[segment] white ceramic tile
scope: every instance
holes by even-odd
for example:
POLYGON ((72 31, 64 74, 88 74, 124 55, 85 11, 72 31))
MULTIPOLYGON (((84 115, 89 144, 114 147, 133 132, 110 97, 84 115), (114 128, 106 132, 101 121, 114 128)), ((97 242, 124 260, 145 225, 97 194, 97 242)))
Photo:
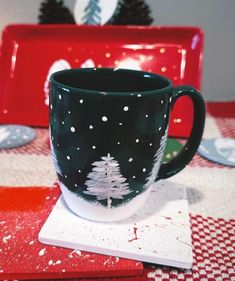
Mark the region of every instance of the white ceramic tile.
POLYGON ((146 202, 136 214, 128 219, 122 221, 111 223, 101 223, 89 221, 79 217, 70 211, 66 206, 61 196, 39 234, 39 240, 43 243, 104 254, 128 258, 146 262, 166 265, 183 268, 191 268, 192 264, 192 256, 191 233, 189 221, 188 205, 185 188, 178 184, 166 181, 162 181, 154 184, 146 202))

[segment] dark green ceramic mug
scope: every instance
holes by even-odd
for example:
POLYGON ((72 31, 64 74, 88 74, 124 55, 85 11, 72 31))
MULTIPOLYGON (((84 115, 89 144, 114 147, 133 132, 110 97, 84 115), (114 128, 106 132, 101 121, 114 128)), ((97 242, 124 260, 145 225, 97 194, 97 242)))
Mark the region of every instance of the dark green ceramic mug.
POLYGON ((173 88, 172 83, 165 77, 145 72, 120 69, 73 69, 56 72, 51 77, 50 108, 50 129, 52 154, 64 200, 71 210, 82 217, 98 221, 114 221, 123 219, 130 216, 139 209, 147 197, 153 183, 158 180, 172 176, 184 168, 192 158, 196 152, 202 137, 205 117, 205 107, 202 97, 194 88, 186 86, 173 88), (167 163, 161 163, 167 138, 169 115, 174 103, 180 96, 188 96, 192 100, 194 107, 194 116, 192 129, 189 139, 178 155, 167 163))

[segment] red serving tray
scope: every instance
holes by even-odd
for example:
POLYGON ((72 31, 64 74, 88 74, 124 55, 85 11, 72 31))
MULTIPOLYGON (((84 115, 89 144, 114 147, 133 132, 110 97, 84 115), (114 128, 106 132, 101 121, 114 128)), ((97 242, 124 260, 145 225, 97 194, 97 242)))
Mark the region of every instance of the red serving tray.
MULTIPOLYGON (((0 123, 13 123, 37 126, 48 126, 48 84, 47 80, 51 72, 65 68, 92 67, 118 67, 139 69, 164 75, 170 78, 175 86, 184 84, 191 85, 200 90, 203 38, 202 30, 195 27, 172 27, 110 26, 88 26, 66 25, 12 25, 5 28, 2 38, 0 61, 0 123)), ((191 102, 187 97, 183 97, 175 106, 171 116, 169 133, 173 136, 188 136, 191 127, 193 110, 191 102)))
POLYGON ((86 252, 76 252, 69 249, 41 244, 38 240, 38 234, 60 194, 59 188, 35 187, 0 187, 0 280, 14 280, 25 279, 29 280, 36 279, 54 279, 100 277, 133 276, 142 274, 143 270, 142 263, 126 259, 97 254, 86 252))

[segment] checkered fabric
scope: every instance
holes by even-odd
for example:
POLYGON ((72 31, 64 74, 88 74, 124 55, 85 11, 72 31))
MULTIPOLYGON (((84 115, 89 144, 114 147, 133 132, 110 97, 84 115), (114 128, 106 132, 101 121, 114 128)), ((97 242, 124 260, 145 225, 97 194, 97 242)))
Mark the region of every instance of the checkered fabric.
MULTIPOLYGON (((189 202, 194 262, 192 270, 184 270, 148 264, 144 264, 144 272, 142 276, 125 278, 96 279, 96 280, 143 281, 151 280, 158 281, 178 281, 176 280, 195 281, 235 281, 235 206, 234 202, 235 196, 235 169, 210 162, 197 155, 196 155, 187 168, 170 180, 186 184, 189 202)), ((36 140, 29 144, 15 149, 9 149, 0 151, 0 185, 9 186, 52 185, 56 181, 56 177, 53 166, 51 161, 47 129, 37 128, 36 130, 37 136, 36 140)), ((207 121, 204 138, 215 137, 230 137, 235 138, 235 102, 230 103, 208 103, 207 108, 208 112, 207 121)))
POLYGON ((181 270, 166 268, 157 268, 153 270, 149 269, 147 276, 153 280, 173 280, 193 280, 197 281, 201 280, 206 281, 222 281, 235 280, 235 220, 215 219, 211 217, 206 218, 199 215, 191 215, 192 238, 193 246, 193 253, 194 261, 192 270, 181 270))

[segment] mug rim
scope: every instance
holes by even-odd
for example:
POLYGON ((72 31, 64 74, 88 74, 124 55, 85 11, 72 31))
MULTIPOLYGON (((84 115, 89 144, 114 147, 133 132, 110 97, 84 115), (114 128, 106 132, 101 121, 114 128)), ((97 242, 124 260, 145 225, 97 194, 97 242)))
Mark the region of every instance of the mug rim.
POLYGON ((138 98, 140 93, 142 97, 145 96, 153 95, 171 91, 174 88, 170 79, 164 76, 157 74, 145 71, 120 68, 99 68, 93 67, 95 68, 74 68, 57 71, 52 74, 49 79, 50 83, 55 85, 63 89, 68 92, 69 89, 70 94, 76 94, 77 92, 81 93, 81 91, 87 94, 104 96, 110 93, 109 97, 114 96, 128 96, 129 97, 138 96, 138 98), (98 72, 107 71, 118 71, 124 73, 135 73, 143 77, 146 75, 149 77, 160 80, 168 84, 166 86, 158 89, 148 90, 126 91, 108 91, 92 90, 80 87, 69 86, 65 83, 60 82, 56 80, 56 76, 64 74, 70 72, 78 72, 76 73, 85 72, 94 72, 94 71, 98 72))

